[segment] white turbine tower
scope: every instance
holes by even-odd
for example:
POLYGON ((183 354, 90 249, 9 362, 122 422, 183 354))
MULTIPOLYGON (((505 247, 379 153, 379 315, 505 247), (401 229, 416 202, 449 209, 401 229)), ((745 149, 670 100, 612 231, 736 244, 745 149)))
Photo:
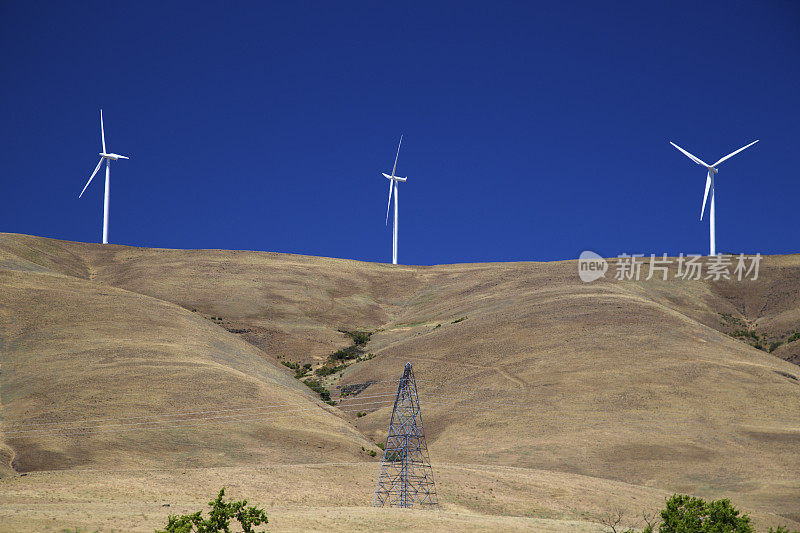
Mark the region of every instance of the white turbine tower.
POLYGON ((109 213, 110 191, 110 162, 122 159, 130 159, 126 156, 106 152, 103 121, 102 109, 100 110, 101 130, 102 152, 99 154, 101 157, 94 171, 79 195, 79 199, 85 191, 100 168, 104 160, 106 161, 105 182, 103 227, 102 243, 107 245, 108 239, 108 227, 109 213))
POLYGON ((701 208, 701 212, 700 221, 703 217, 706 203, 710 192, 709 222, 710 226, 710 256, 716 255, 715 234, 715 176, 718 172, 716 167, 721 163, 749 147, 760 141, 756 140, 749 144, 723 157, 713 164, 709 165, 672 142, 669 143, 680 151, 690 159, 697 164, 707 168, 707 177, 703 202, 701 208))
POLYGON ((392 193, 394 189, 394 219, 392 252, 393 264, 397 264, 398 250, 398 182, 404 182, 408 179, 395 176, 396 167, 399 154, 400 147, 402 143, 402 134, 398 147, 393 169, 391 175, 384 173, 381 174, 389 180, 389 196, 387 205, 386 222, 388 226, 388 220, 389 210, 392 200, 392 193))

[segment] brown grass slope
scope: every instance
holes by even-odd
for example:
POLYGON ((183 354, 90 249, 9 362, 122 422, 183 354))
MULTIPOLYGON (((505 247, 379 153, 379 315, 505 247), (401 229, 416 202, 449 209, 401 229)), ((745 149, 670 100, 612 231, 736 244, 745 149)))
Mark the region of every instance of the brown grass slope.
MULTIPOLYGON (((420 304, 410 305, 396 321, 413 327, 388 325, 373 341, 381 356, 350 372, 347 381, 388 376, 407 359, 414 361, 416 373, 426 380, 420 388, 423 403, 429 397, 425 414, 434 457, 457 461, 525 466, 612 479, 669 490, 693 492, 712 497, 729 496, 752 505, 763 505, 797 519, 800 496, 800 387, 798 368, 719 332, 689 317, 708 313, 708 321, 717 315, 705 309, 727 308, 709 285, 658 287, 658 292, 688 293, 685 304, 668 307, 645 295, 651 288, 637 284, 602 282, 586 285, 577 280, 574 263, 542 265, 470 266, 448 268, 449 281, 415 297, 420 304), (469 317, 456 325, 449 323, 457 316, 469 317)), ((384 410, 356 422, 365 432, 380 435, 387 415, 384 410)))
MULTIPOLYGON (((411 267, 255 252, 161 250, 81 244, 8 234, 0 236, 0 304, 6 316, 15 316, 5 339, 0 384, 5 419, 61 411, 69 396, 42 393, 44 378, 33 392, 38 373, 61 377, 57 369, 61 344, 72 345, 90 383, 74 381, 82 396, 66 412, 98 414, 122 407, 131 411, 202 401, 235 404, 258 390, 273 399, 276 385, 295 394, 289 374, 274 366, 277 357, 304 362, 321 358, 347 342, 337 328, 376 330, 368 349, 378 356, 345 370, 342 384, 396 378, 406 360, 414 362, 433 461, 513 467, 627 483, 653 490, 694 492, 709 497, 730 497, 749 509, 800 521, 800 373, 798 367, 726 335, 719 313, 729 313, 777 336, 797 325, 800 257, 765 257, 758 282, 661 281, 580 283, 574 262, 457 265, 411 267), (171 375, 164 365, 135 383, 122 383, 155 359, 170 360, 176 350, 193 363, 214 334, 231 348, 224 364, 205 351, 203 372, 216 362, 230 381, 213 387, 186 378, 180 395, 156 395, 143 404, 141 390, 159 391, 149 383, 171 375), (137 360, 113 373, 98 367, 103 343, 115 344, 115 351, 138 352, 137 360), (58 323, 58 343, 41 333, 40 314, 58 323), (97 324, 111 299, 119 320, 97 324), (50 291, 68 291, 72 297, 55 307, 50 291), (221 316, 226 329, 243 332, 235 336, 200 316, 221 316), (80 323, 75 309, 94 307, 91 321, 80 323), (25 369, 28 357, 40 353, 36 371, 25 369), (143 302, 138 324, 128 305, 143 302), (110 379, 104 388, 90 377, 110 379), (127 332, 141 331, 138 341, 127 332)), ((144 432, 127 443, 120 439, 82 456, 67 442, 52 446, 61 455, 45 462, 41 451, 28 452, 31 469, 133 461, 140 465, 193 460, 205 465, 219 452, 219 464, 243 464, 262 453, 279 462, 306 450, 309 461, 356 454, 361 438, 331 415, 321 413, 318 421, 336 429, 341 437, 321 426, 318 441, 308 435, 311 425, 289 425, 277 436, 269 423, 259 435, 238 427, 243 443, 223 452, 227 429, 177 433, 163 450, 152 443, 171 438, 162 432, 144 432)), ((378 410, 351 422, 375 441, 384 436, 388 409, 378 410)), ((774 352, 789 359, 795 347, 789 343, 774 352)), ((23 447, 5 438, 16 454, 23 447)))
POLYGON ((613 481, 527 469, 478 465, 455 465, 438 462, 436 466, 436 479, 442 504, 441 512, 370 508, 376 465, 369 463, 294 465, 256 465, 249 467, 205 468, 171 470, 132 470, 109 472, 70 470, 32 473, 25 477, 5 478, 0 493, 0 531, 43 530, 53 525, 52 515, 72 529, 150 531, 166 522, 168 514, 195 512, 219 486, 226 486, 228 496, 235 498, 246 497, 266 507, 269 514, 269 531, 343 530, 348 531, 579 531, 600 533, 603 529, 595 521, 617 507, 632 510, 626 514, 626 524, 633 525, 639 518, 638 510, 650 510, 663 503, 664 492, 613 481), (106 480, 113 475, 113 485, 106 480))
POLYGON ((4 268, 0 270, 0 350, 2 354, 0 384, 4 438, 3 467, 21 471, 83 467, 208 466, 250 461, 288 461, 351 460, 360 456, 361 446, 370 444, 315 397, 254 347, 207 320, 169 302, 58 273, 52 269, 82 271, 69 255, 66 268, 45 262, 47 271, 27 264, 33 257, 16 261, 8 252, 0 252, 4 268), (107 418, 121 418, 144 427, 172 424, 137 420, 136 416, 276 404, 287 405, 298 414, 265 422, 196 427, 192 430, 118 431, 107 418), (64 436, 51 436, 50 426, 40 424, 59 421, 77 421, 74 425, 103 427, 64 436), (15 436, 15 432, 41 429, 45 436, 15 436))

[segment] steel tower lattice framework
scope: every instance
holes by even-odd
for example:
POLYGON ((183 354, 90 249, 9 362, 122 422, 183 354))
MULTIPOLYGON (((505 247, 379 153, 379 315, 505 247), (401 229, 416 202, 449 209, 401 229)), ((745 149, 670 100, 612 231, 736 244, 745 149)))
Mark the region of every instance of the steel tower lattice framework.
POLYGON ((410 508, 414 507, 438 509, 438 500, 423 428, 417 392, 411 363, 407 362, 399 383, 386 442, 385 449, 373 502, 374 507, 384 506, 410 508))

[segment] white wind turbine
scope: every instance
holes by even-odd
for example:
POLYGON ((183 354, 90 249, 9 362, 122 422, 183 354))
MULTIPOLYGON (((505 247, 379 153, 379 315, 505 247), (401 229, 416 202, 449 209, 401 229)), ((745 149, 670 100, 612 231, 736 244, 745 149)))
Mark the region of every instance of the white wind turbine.
POLYGON ((108 239, 108 227, 109 213, 110 191, 110 162, 122 159, 129 159, 129 157, 113 153, 107 153, 105 142, 103 120, 102 109, 100 110, 101 128, 102 152, 99 154, 101 157, 94 171, 79 195, 79 199, 85 191, 100 168, 104 159, 106 162, 105 181, 104 204, 103 230, 102 243, 107 245, 108 239))
POLYGON ((404 182, 408 179, 395 176, 396 167, 403 136, 401 135, 391 176, 385 173, 381 174, 389 180, 389 196, 387 205, 386 222, 388 226, 388 217, 392 199, 392 193, 394 189, 394 219, 392 252, 393 264, 397 264, 398 248, 398 182, 404 182))
POLYGON ((707 177, 703 202, 701 208, 701 213, 700 220, 702 220, 706 203, 710 192, 710 213, 709 217, 710 231, 710 256, 716 255, 715 234, 715 180, 714 176, 718 173, 717 166, 721 163, 749 147, 760 141, 756 140, 749 144, 723 157, 713 164, 709 165, 672 142, 669 143, 697 164, 707 168, 707 177))

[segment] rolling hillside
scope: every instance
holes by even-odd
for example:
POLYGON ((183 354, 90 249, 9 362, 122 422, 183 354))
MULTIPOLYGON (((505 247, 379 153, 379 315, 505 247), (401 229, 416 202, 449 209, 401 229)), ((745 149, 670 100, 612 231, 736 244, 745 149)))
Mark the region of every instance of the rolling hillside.
MULTIPOLYGON (((413 513, 406 527, 460 529, 465 521, 490 528, 597 531, 601 515, 610 508, 625 509, 633 522, 640 512, 657 507, 673 490, 732 499, 754 515, 757 525, 800 524, 800 341, 790 340, 800 324, 800 256, 765 257, 757 281, 579 281, 576 262, 473 264, 410 267, 270 253, 214 250, 163 250, 67 242, 22 235, 0 234, 0 389, 4 498, 0 500, 0 517, 63 492, 75 500, 58 512, 63 525, 119 524, 111 519, 123 497, 108 490, 90 496, 74 494, 71 487, 88 481, 136 486, 124 515, 148 517, 123 527, 151 531, 171 509, 160 509, 160 494, 169 493, 189 510, 232 476, 244 496, 271 504, 281 529, 316 527, 384 528, 398 516, 368 509, 378 464, 368 454, 384 436, 391 408, 384 403, 406 360, 414 363, 428 440, 445 512, 435 518, 413 513), (254 405, 292 406, 270 412, 270 419, 232 418, 185 427, 99 428, 25 435, 22 431, 59 421, 127 419, 145 415, 246 407, 254 405), (351 341, 342 330, 373 333, 363 352, 375 354, 325 378, 336 400, 338 387, 361 384, 361 392, 329 407, 280 363, 318 364, 351 341), (179 476, 189 476, 191 488, 172 488, 179 476), (137 477, 144 471, 165 473, 148 482, 137 477), (100 500, 106 497, 109 509, 91 508, 100 500), (252 473, 261 471, 274 480, 267 482, 252 473), (314 491, 320 485, 338 498, 314 491)), ((23 512, 16 525, 36 530, 36 519, 23 512)))

